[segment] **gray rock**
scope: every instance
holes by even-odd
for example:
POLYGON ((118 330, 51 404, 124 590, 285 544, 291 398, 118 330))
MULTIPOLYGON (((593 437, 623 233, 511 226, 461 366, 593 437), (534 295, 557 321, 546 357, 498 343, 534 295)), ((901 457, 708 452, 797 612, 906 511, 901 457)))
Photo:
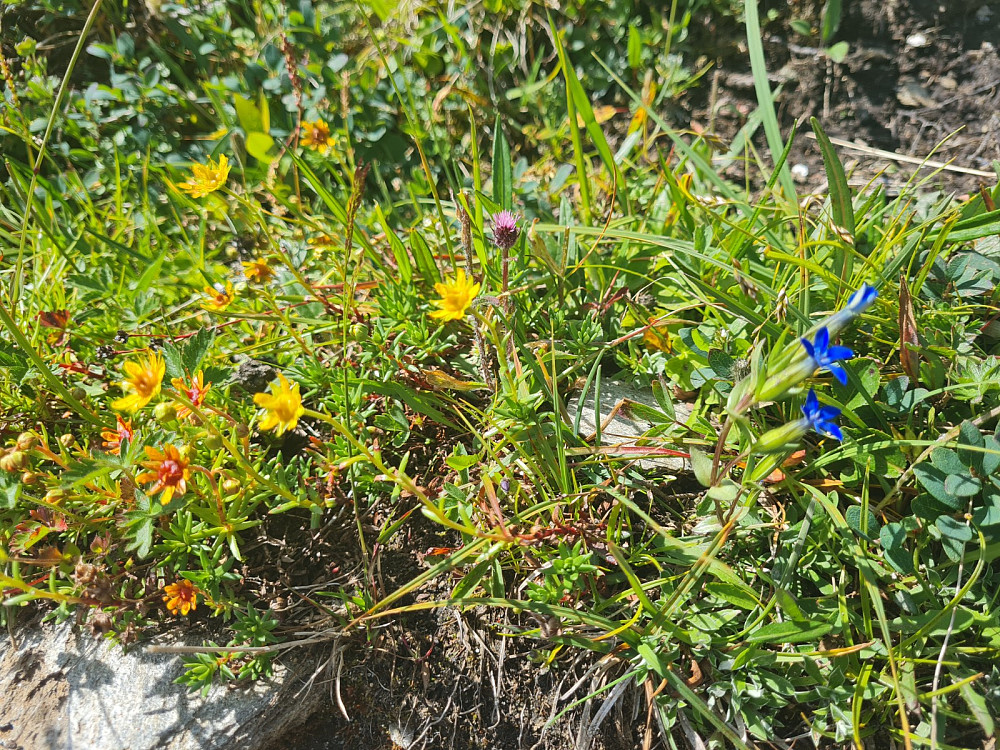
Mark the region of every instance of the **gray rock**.
MULTIPOLYGON (((600 410, 595 409, 594 388, 590 389, 581 409, 579 395, 568 403, 568 411, 573 423, 580 412, 579 434, 588 438, 596 433, 598 419, 601 423, 601 446, 607 448, 619 448, 622 454, 634 452, 637 458, 643 454, 642 449, 647 448, 652 452, 658 449, 675 449, 673 445, 665 445, 653 439, 640 446, 640 441, 655 425, 636 410, 628 407, 631 402, 661 411, 651 390, 638 388, 620 381, 601 381, 600 410)), ((674 456, 654 456, 648 455, 639 459, 639 465, 644 468, 655 467, 675 472, 685 471, 687 459, 674 456)), ((676 420, 684 423, 691 414, 692 408, 684 403, 674 403, 676 420)))
POLYGON ((315 662, 305 651, 285 655, 273 678, 237 688, 214 686, 204 698, 173 682, 182 673, 182 658, 176 655, 154 654, 140 644, 126 652, 113 642, 75 631, 68 623, 18 628, 16 649, 7 635, 0 637, 0 748, 23 750, 199 750, 206 748, 231 750, 257 750, 303 720, 326 698, 324 689, 305 687, 315 662))

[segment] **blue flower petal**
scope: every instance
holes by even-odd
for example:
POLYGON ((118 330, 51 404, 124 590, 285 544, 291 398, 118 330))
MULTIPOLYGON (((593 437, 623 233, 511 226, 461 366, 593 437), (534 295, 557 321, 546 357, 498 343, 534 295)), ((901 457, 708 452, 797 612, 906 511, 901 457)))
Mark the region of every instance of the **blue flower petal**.
POLYGON ((839 364, 832 362, 827 365, 827 368, 843 386, 848 383, 848 376, 846 370, 839 364))
POLYGON ((820 434, 824 434, 837 440, 843 442, 843 434, 839 426, 833 423, 827 422, 816 424, 817 430, 820 434))
POLYGON ((822 327, 815 333, 815 338, 814 345, 817 352, 824 352, 828 349, 830 337, 828 329, 826 327, 822 327))
POLYGON ((830 346, 827 351, 827 356, 829 360, 848 360, 854 358, 854 352, 850 348, 842 346, 838 346, 830 346))
POLYGON ((800 341, 806 350, 809 357, 815 360, 815 350, 812 343, 805 338, 801 338, 800 341))

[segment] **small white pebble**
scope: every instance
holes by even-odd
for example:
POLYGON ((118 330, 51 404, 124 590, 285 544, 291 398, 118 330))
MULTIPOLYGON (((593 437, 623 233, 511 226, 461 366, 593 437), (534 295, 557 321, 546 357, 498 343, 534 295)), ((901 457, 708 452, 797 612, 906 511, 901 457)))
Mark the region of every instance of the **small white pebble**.
POLYGON ((807 165, 798 162, 791 167, 791 174, 794 180, 798 182, 803 182, 808 178, 810 171, 807 165))
POLYGON ((992 12, 987 5, 983 5, 976 11, 975 16, 977 22, 982 23, 986 23, 990 20, 992 16, 992 12))
POLYGON ((913 48, 922 48, 928 46, 930 42, 927 36, 920 32, 916 32, 909 35, 906 39, 906 45, 913 48))

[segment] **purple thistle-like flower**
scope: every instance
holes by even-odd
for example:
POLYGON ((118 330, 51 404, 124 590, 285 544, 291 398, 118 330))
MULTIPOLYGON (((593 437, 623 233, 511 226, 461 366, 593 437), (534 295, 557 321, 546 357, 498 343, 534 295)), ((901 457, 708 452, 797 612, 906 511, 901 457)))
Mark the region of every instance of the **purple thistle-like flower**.
POLYGON ((508 250, 512 248, 517 241, 519 236, 520 230, 518 226, 519 216, 508 210, 503 210, 492 215, 493 233, 493 240, 495 245, 504 250, 508 250))

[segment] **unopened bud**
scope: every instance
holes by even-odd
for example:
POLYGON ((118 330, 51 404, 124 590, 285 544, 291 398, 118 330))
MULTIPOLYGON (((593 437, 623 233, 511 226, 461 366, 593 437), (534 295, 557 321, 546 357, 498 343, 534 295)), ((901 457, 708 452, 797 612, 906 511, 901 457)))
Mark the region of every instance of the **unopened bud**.
POLYGON ((40 476, 39 474, 31 471, 27 471, 22 474, 21 479, 22 484, 29 485, 36 484, 40 476))
POLYGON ((37 436, 29 432, 24 432, 19 435, 17 439, 17 447, 19 450, 26 451, 31 449, 37 442, 37 436))
POLYGON ((250 433, 249 427, 243 423, 239 423, 236 427, 236 434, 238 438, 243 439, 247 438, 250 433))
POLYGON ((29 464, 29 457, 27 453, 18 450, 14 450, 0 458, 0 469, 10 472, 20 472, 27 468, 29 464))
POLYGON ((74 399, 78 401, 82 401, 86 399, 87 395, 85 390, 79 386, 71 389, 71 394, 74 399))
POLYGON ((169 423, 175 421, 177 418, 177 413, 173 404, 166 402, 162 402, 157 404, 153 411, 154 418, 161 423, 169 423))
POLYGON ((45 496, 45 501, 50 503, 57 504, 66 497, 66 493, 63 489, 57 488, 53 488, 48 491, 45 496))
POLYGON ((61 446, 65 448, 70 448, 74 444, 76 439, 74 435, 70 433, 67 433, 59 436, 58 441, 61 446))
POLYGON ((210 433, 204 438, 203 443, 204 447, 212 451, 220 450, 223 446, 223 442, 221 436, 215 433, 210 433))
POLYGON ((808 431, 810 424, 807 419, 799 419, 768 431, 759 438, 752 448, 752 452, 760 454, 769 454, 782 452, 798 442, 808 431))
POLYGON ((223 481, 221 486, 223 493, 228 496, 237 494, 241 488, 241 484, 239 480, 230 478, 223 481))

